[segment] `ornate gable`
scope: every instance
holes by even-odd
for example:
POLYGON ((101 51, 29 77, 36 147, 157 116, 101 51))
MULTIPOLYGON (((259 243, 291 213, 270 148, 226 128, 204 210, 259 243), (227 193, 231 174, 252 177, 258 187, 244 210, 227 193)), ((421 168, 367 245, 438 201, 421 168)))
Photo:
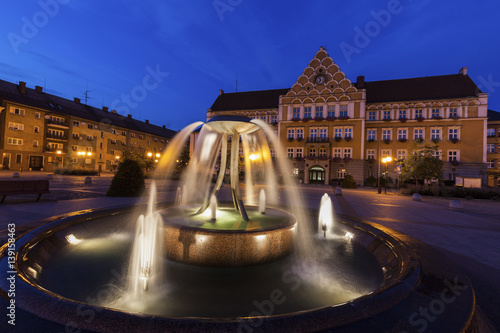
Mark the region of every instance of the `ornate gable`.
POLYGON ((329 56, 324 48, 320 46, 320 49, 288 93, 285 97, 290 97, 296 102, 300 101, 302 103, 306 102, 327 101, 334 101, 351 100, 349 94, 358 92, 357 88, 350 81, 329 56))

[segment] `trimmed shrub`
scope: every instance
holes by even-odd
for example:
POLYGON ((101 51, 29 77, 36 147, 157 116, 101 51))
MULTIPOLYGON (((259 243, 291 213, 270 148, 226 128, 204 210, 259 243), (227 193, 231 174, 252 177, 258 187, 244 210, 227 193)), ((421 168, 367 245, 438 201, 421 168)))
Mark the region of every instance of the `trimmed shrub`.
POLYGON ((106 194, 107 196, 118 197, 124 197, 137 196, 141 195, 145 188, 145 179, 143 170, 138 162, 130 159, 124 159, 119 165, 116 173, 111 182, 111 184, 106 194))
POLYGON ((345 175, 345 176, 342 182, 341 187, 344 188, 349 188, 356 189, 357 187, 356 183, 352 175, 345 175))
POLYGON ((98 171, 89 169, 80 168, 76 167, 78 168, 58 168, 54 170, 54 174, 68 175, 87 176, 98 175, 98 171))

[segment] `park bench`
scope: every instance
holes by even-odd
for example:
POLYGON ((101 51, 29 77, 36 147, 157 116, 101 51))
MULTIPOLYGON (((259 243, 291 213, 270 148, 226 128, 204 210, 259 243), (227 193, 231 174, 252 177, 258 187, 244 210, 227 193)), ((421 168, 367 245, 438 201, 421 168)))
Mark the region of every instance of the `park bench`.
POLYGON ((7 195, 14 195, 35 194, 39 194, 36 201, 38 202, 43 194, 49 194, 49 180, 10 180, 4 181, 3 179, 0 183, 0 196, 2 196, 0 203, 3 203, 7 195))

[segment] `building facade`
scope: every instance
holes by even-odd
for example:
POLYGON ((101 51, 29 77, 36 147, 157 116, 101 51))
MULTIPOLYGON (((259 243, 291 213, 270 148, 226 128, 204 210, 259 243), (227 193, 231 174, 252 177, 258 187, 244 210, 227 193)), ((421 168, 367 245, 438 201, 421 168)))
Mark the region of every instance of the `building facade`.
POLYGON ((488 110, 487 142, 486 149, 487 150, 488 186, 500 186, 500 113, 492 110, 488 110))
POLYGON ((356 82, 351 82, 329 56, 324 48, 320 49, 293 86, 288 89, 271 90, 225 94, 221 91, 211 108, 207 112, 207 119, 219 114, 238 114, 261 119, 273 125, 287 155, 292 161, 292 173, 305 183, 334 183, 349 174, 353 176, 358 184, 363 184, 367 178, 380 176, 380 168, 387 168, 394 178, 395 162, 428 145, 437 145, 437 156, 445 161, 443 171, 444 179, 452 181, 458 176, 482 178, 484 184, 487 180, 487 159, 486 132, 488 116, 487 94, 482 92, 467 74, 467 68, 462 68, 458 74, 407 79, 366 82, 363 76, 358 77, 356 82), (386 166, 380 162, 384 156, 391 156, 394 160, 386 166))
POLYGON ((165 146, 177 132, 159 126, 133 119, 131 115, 123 116, 105 107, 99 109, 83 104, 77 97, 73 101, 43 92, 43 87, 28 88, 24 82, 16 84, 0 80, 0 155, 2 159, 0 168, 4 170, 26 171, 31 170, 53 171, 56 167, 80 167, 102 171, 112 171, 116 169, 119 159, 124 151, 135 151, 149 155, 154 159, 158 159, 165 146))

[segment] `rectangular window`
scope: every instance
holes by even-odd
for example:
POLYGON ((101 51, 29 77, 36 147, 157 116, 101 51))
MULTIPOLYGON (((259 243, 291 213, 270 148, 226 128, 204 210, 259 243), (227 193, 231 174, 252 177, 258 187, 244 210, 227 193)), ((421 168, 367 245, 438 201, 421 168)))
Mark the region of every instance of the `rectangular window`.
POLYGON ((40 131, 38 126, 34 126, 34 133, 39 133, 40 131))
POLYGON ((490 137, 494 137, 495 135, 495 129, 493 128, 488 128, 487 131, 487 136, 490 137))
POLYGON ((316 148, 312 147, 314 148, 309 148, 309 156, 316 156, 316 148))
POLYGON ((9 127, 7 127, 11 130, 16 130, 23 131, 24 129, 24 124, 9 122, 9 127))
POLYGON ((302 128, 298 129, 296 131, 296 138, 299 139, 303 139, 304 137, 304 129, 302 128))
POLYGON ((295 119, 299 119, 300 117, 300 108, 296 107, 293 108, 293 113, 292 118, 295 119))
POLYGON ((15 108, 11 108, 10 111, 11 114, 19 115, 24 116, 25 114, 25 110, 23 109, 15 108))
POLYGON ((441 110, 437 109, 432 109, 432 117, 435 118, 440 116, 439 111, 441 110))
POLYGON ((78 146, 74 145, 71 146, 72 151, 77 151, 78 150, 78 146))
POLYGON ((335 117, 335 105, 328 105, 328 112, 327 117, 335 117))
POLYGON ((38 140, 34 140, 33 143, 33 147, 35 147, 35 148, 39 146, 39 144, 38 140))
POLYGON ((77 133, 73 133, 72 135, 73 139, 79 139, 79 134, 77 133))
POLYGON ((389 110, 387 111, 383 111, 383 118, 384 120, 389 119, 391 119, 391 111, 389 110))
POLYGON ((368 119, 370 121, 375 121, 376 119, 376 112, 374 111, 369 111, 368 116, 369 114, 368 119))
POLYGON ((432 157, 436 158, 441 160, 442 158, 442 151, 440 150, 434 150, 432 153, 432 157))
POLYGON ((382 140, 392 140, 392 130, 390 129, 382 129, 382 140))
POLYGON ((139 137, 139 139, 144 139, 144 135, 140 134, 139 137))
POLYGON ((22 162, 22 155, 20 154, 16 154, 16 161, 15 163, 17 164, 21 164, 22 162))
POLYGON ((457 150, 448 150, 448 161, 459 161, 459 151, 457 150))
POLYGON ((88 152, 92 152, 92 147, 86 147, 86 151, 88 152))
POLYGON ((495 144, 487 144, 487 153, 494 153, 495 151, 495 144))
POLYGON ((421 109, 416 109, 415 112, 415 119, 419 118, 423 118, 423 110, 421 109))
POLYGON ((375 159, 376 157, 376 150, 374 149, 368 149, 366 154, 367 155, 367 159, 375 159))
POLYGON ((377 133, 376 129, 369 129, 367 132, 367 140, 376 141, 376 133, 377 133))
POLYGON ((271 123, 277 123, 277 115, 271 115, 271 123))
POLYGON ((313 139, 317 138, 318 130, 317 128, 311 128, 310 131, 310 138, 313 139))
POLYGON ((295 129, 290 129, 289 127, 288 132, 287 138, 290 139, 294 139, 295 137, 295 129))
POLYGON ((111 145, 112 144, 116 144, 116 140, 110 140, 111 145))
POLYGON ((292 175, 294 176, 298 176, 299 174, 299 168, 292 168, 292 175))
POLYGON ((303 156, 303 148, 296 148, 296 157, 302 158, 303 156))
POLYGON ((439 128, 431 128, 431 140, 441 140, 441 129, 439 128))
POLYGON ((406 149, 398 149, 397 152, 397 160, 405 160, 407 158, 408 152, 406 149))
POLYGON ((315 109, 315 117, 323 118, 323 106, 316 106, 315 109))
POLYGON ((382 149, 381 152, 382 159, 383 157, 392 156, 392 150, 390 149, 382 149))
POLYGON ((342 138, 342 128, 335 128, 334 131, 334 137, 337 137, 342 138))
POLYGON ((304 107, 304 118, 311 118, 312 116, 312 114, 311 107, 304 107))
POLYGON ((135 133, 131 133, 130 136, 131 138, 135 138, 136 137, 135 133))
POLYGON ((334 148, 333 151, 333 157, 340 158, 342 157, 342 148, 334 148))
POLYGON ((352 138, 352 128, 346 128, 344 129, 345 137, 346 138, 352 138))
POLYGON ((143 147, 142 143, 141 145, 140 143, 138 147, 140 148, 138 149, 140 149, 144 148, 143 147))
POLYGON ((276 153, 275 149, 270 149, 270 153, 271 157, 276 157, 276 153))
POLYGON ((267 116, 261 116, 260 119, 261 120, 265 122, 267 121, 267 116))
POLYGON ((339 117, 347 117, 348 115, 348 105, 340 105, 339 117))
POLYGON ((414 128, 414 140, 420 139, 423 140, 424 138, 424 128, 414 128))
POLYGON ((408 129, 400 129, 402 128, 398 129, 398 140, 403 141, 408 140, 408 129))
POLYGON ((92 124, 88 124, 88 129, 94 129, 94 125, 92 124))
POLYGON ((56 130, 48 129, 47 136, 51 138, 56 138, 60 139, 64 138, 64 132, 59 130, 56 130))
POLYGON ((80 122, 75 120, 73 122, 73 126, 75 127, 79 127, 80 126, 80 122))
POLYGON ((346 174, 346 169, 337 169, 337 178, 340 179, 344 179, 346 174))
POLYGON ((343 157, 346 158, 352 158, 352 148, 344 148, 343 153, 343 157))
POLYGON ((93 136, 89 135, 87 135, 87 139, 88 141, 92 141, 93 140, 93 136))
POLYGON ((41 117, 41 116, 40 112, 35 112, 35 119, 40 119, 41 117))
POLYGON ((449 112, 449 116, 450 118, 457 117, 458 117, 458 109, 456 108, 450 108, 449 112))
POLYGON ((327 130, 327 128, 320 128, 319 137, 325 139, 328 137, 327 130))
POLYGON ((407 117, 407 111, 405 110, 399 110, 399 119, 406 119, 407 117))
POLYGON ((459 140, 460 138, 459 128, 455 128, 457 127, 453 128, 449 128, 448 133, 448 140, 459 140))
POLYGON ((487 160, 487 168, 494 168, 495 166, 495 160, 487 160))

